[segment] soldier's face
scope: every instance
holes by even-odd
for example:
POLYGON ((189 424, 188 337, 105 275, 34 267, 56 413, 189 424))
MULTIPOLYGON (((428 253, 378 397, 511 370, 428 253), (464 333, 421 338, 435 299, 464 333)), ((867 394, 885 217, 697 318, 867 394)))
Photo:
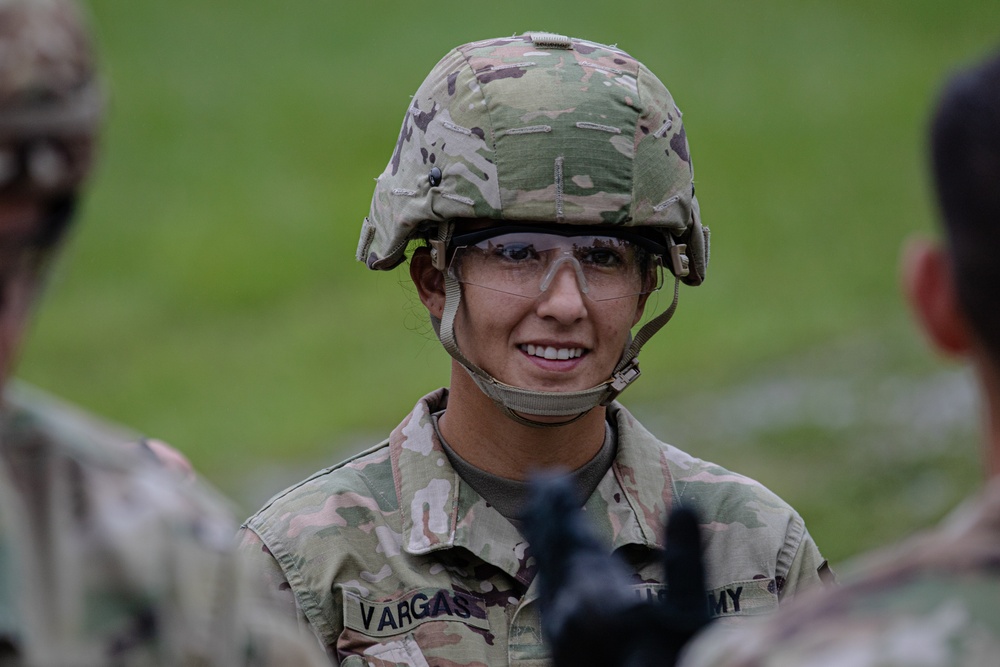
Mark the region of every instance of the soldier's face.
POLYGON ((578 391, 606 382, 623 353, 631 328, 641 319, 646 296, 632 296, 596 302, 582 294, 573 268, 567 264, 560 269, 546 291, 533 299, 503 293, 469 284, 462 284, 463 295, 455 326, 459 347, 468 359, 502 382, 521 388, 550 391, 578 391))
POLYGON ((0 200, 0 382, 6 378, 12 366, 17 348, 24 330, 38 282, 31 241, 37 234, 38 227, 44 219, 43 205, 35 199, 6 197, 0 200))

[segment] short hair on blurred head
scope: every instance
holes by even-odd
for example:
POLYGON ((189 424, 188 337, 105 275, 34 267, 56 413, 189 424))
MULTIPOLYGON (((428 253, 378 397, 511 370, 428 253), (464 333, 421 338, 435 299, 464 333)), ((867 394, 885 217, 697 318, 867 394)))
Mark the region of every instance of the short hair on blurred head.
POLYGON ((956 73, 948 82, 940 96, 931 127, 932 166, 936 191, 953 266, 960 304, 977 337, 987 348, 995 364, 1000 365, 1000 49, 984 62, 956 73))

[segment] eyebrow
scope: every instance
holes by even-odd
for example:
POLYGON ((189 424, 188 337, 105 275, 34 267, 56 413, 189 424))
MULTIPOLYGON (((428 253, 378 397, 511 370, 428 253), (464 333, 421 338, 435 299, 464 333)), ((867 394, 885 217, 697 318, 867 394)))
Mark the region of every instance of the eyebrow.
POLYGON ((644 236, 621 229, 610 230, 603 228, 582 228, 577 226, 559 225, 505 225, 459 234, 452 237, 451 242, 452 247, 474 245, 482 241, 502 235, 519 233, 555 235, 565 237, 585 236, 592 237, 604 236, 622 239, 634 243, 652 253, 662 255, 667 252, 666 246, 658 243, 644 236))

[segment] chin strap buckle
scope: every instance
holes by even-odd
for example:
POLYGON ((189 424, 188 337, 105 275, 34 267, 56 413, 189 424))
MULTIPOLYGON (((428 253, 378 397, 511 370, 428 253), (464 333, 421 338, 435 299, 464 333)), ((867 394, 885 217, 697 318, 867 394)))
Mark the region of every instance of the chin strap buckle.
POLYGON ((614 373, 610 382, 610 386, 613 391, 613 395, 609 398, 609 402, 628 387, 633 381, 639 377, 640 371, 637 358, 632 358, 624 368, 614 373))
POLYGON ((690 272, 689 263, 689 259, 686 253, 686 244, 681 244, 671 243, 670 248, 670 257, 672 265, 672 270, 676 278, 682 278, 688 276, 690 272))
POLYGON ((452 226, 448 221, 442 221, 438 225, 436 238, 429 239, 430 253, 433 266, 442 273, 445 273, 447 269, 447 249, 451 238, 452 226))
POLYGON ((430 255, 434 268, 444 273, 446 269, 446 242, 439 239, 432 239, 429 241, 430 249, 430 255))

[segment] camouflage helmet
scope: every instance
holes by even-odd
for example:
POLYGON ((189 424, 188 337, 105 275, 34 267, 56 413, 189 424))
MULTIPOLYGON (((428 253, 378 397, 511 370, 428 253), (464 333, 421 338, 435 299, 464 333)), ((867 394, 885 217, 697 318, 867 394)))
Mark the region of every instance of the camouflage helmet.
POLYGON ((533 426, 557 426, 572 422, 596 406, 608 404, 639 375, 637 355, 643 344, 670 319, 676 307, 679 281, 698 286, 704 279, 709 257, 709 230, 701 225, 688 146, 680 112, 667 89, 646 67, 618 48, 550 33, 529 33, 519 36, 478 41, 452 49, 430 72, 409 104, 392 158, 377 181, 370 211, 364 222, 356 256, 372 270, 392 269, 403 261, 410 241, 428 239, 435 266, 444 272, 446 296, 444 312, 436 327, 445 349, 467 370, 480 389, 514 420, 533 426), (445 268, 446 249, 456 220, 482 219, 529 224, 558 224, 650 229, 661 233, 670 256, 664 262, 676 277, 673 304, 636 333, 607 381, 587 390, 571 392, 536 391, 506 385, 467 359, 459 348, 453 328, 461 297, 461 287, 445 268), (554 424, 528 419, 523 415, 573 417, 554 424))
POLYGON ((474 42, 454 49, 434 67, 410 102, 391 161, 379 178, 359 243, 358 259, 372 269, 392 269, 404 259, 407 243, 450 219, 471 218, 526 222, 658 228, 664 232, 668 241, 686 245, 690 264, 684 281, 695 286, 703 281, 708 260, 708 237, 702 226, 693 184, 693 171, 681 114, 668 90, 644 65, 617 48, 549 33, 529 33, 519 36, 474 42))
POLYGON ((94 141, 102 117, 103 99, 95 72, 92 47, 80 9, 73 0, 0 0, 0 188, 21 188, 42 194, 61 195, 72 193, 89 172, 94 141))

